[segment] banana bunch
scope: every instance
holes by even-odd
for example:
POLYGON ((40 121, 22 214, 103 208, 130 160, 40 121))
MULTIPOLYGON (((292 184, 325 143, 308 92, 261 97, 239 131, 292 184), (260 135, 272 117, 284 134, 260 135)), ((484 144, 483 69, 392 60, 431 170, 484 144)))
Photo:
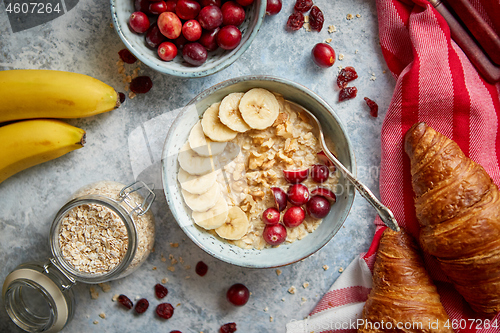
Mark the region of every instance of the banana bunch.
POLYGON ((237 240, 243 237, 248 231, 249 223, 246 213, 236 206, 229 206, 217 181, 217 169, 224 165, 224 160, 231 160, 231 151, 231 141, 240 133, 253 129, 265 129, 273 124, 279 115, 280 104, 273 93, 261 88, 255 88, 243 93, 232 93, 228 95, 220 102, 212 104, 204 113, 201 121, 197 122, 189 133, 188 140, 180 150, 178 157, 180 168, 178 175, 178 180, 181 185, 181 190, 185 203, 192 211, 192 218, 197 225, 207 230, 214 230, 222 239, 237 240))
POLYGON ((83 147, 85 140, 85 131, 67 124, 58 120, 40 119, 34 118, 76 118, 90 116, 112 110, 120 105, 118 93, 111 87, 96 79, 85 75, 69 72, 46 70, 8 70, 0 72, 0 123, 21 120, 0 127, 0 183, 9 177, 22 170, 40 163, 56 158, 73 150, 83 147))

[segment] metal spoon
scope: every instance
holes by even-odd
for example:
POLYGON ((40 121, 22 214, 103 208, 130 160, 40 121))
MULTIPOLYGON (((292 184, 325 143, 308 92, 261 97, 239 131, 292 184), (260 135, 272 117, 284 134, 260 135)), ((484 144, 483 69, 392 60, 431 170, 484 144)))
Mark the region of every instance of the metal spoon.
POLYGON ((331 153, 326 144, 321 125, 317 118, 308 110, 298 104, 291 101, 286 101, 291 105, 297 108, 307 114, 309 118, 313 120, 312 123, 316 125, 319 140, 325 154, 341 172, 355 187, 359 192, 377 211, 379 216, 386 226, 395 231, 400 231, 400 229, 397 222, 389 208, 382 204, 369 189, 367 186, 358 181, 346 167, 331 153))

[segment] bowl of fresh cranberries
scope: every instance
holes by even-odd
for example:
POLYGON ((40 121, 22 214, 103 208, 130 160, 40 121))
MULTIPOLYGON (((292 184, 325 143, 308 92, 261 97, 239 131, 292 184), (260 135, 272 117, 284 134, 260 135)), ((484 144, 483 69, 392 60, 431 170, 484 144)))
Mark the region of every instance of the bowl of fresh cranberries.
POLYGON ((113 25, 119 36, 130 52, 143 63, 149 67, 165 74, 182 77, 202 77, 213 74, 225 68, 238 59, 250 45, 258 32, 266 13, 266 0, 119 0, 110 0, 113 25))
MULTIPOLYGON (((326 138, 337 157, 352 173, 356 173, 355 157, 347 132, 331 106, 319 96, 304 86, 286 79, 263 75, 250 75, 230 79, 217 84, 200 93, 181 111, 171 126, 163 146, 161 171, 163 188, 170 210, 178 225, 195 244, 214 257, 234 265, 253 268, 268 268, 286 265, 302 260, 325 246, 337 233, 349 214, 354 198, 354 188, 327 159, 321 147, 314 144, 312 129, 306 126, 308 122, 287 107, 293 102, 311 111, 320 121, 326 138), (305 140, 294 153, 307 159, 303 169, 286 167, 284 145, 293 145, 293 134, 297 139, 299 134, 305 140), (222 121, 235 128, 238 114, 255 127, 241 129, 239 133, 232 133, 222 121), (277 107, 281 110, 270 126, 260 126, 263 119, 267 120, 270 109, 277 107), (279 156, 268 167, 257 163, 255 159, 265 155, 279 156), (299 132, 288 135, 279 131, 293 123, 294 129, 304 128, 299 132), (272 104, 274 98, 284 103, 279 106, 272 104)), ((345 249, 331 249, 339 252, 345 249)))

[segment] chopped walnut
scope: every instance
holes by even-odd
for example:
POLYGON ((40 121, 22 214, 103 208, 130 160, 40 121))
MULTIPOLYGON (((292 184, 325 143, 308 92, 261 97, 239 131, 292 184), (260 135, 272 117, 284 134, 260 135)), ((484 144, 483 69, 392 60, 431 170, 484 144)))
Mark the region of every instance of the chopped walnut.
POLYGON ((288 114, 283 112, 280 112, 277 118, 273 124, 272 126, 275 127, 281 124, 284 124, 288 119, 288 114))

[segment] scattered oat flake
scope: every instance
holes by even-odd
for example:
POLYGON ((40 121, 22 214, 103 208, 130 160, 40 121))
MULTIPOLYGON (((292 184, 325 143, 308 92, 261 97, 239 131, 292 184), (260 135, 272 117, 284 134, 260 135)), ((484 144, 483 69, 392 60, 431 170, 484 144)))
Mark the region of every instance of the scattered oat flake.
POLYGON ((304 282, 303 284, 303 288, 305 288, 309 287, 309 282, 304 282))
POLYGON ((356 54, 359 52, 356 48, 355 53, 356 54))
POLYGON ((280 269, 276 269, 276 273, 278 276, 282 274, 282 271, 280 269))
POLYGON ((171 260, 174 259, 174 255, 173 254, 169 254, 169 257, 167 257, 171 260))
POLYGON ((167 278, 163 278, 161 281, 162 284, 166 284, 168 281, 168 279, 167 278))
POLYGON ((181 303, 179 303, 175 306, 177 307, 181 306, 181 303))
POLYGON ((120 295, 116 294, 112 297, 112 301, 115 302, 116 302, 119 296, 120 295))
POLYGON ((266 313, 268 311, 268 307, 265 307, 264 310, 266 313))
POLYGON ((283 302, 285 302, 285 299, 283 298, 280 300, 283 302))
POLYGON ((344 59, 344 55, 340 53, 338 57, 339 60, 343 60, 344 59))
POLYGON ((332 33, 337 31, 336 27, 333 25, 329 25, 328 28, 328 33, 332 33))
POLYGON ((185 279, 190 279, 190 276, 186 276, 185 279))
POLYGON ((382 73, 385 74, 386 72, 386 70, 383 70, 382 73))
POLYGON ((332 42, 332 38, 329 38, 325 40, 325 43, 331 43, 332 42))
POLYGON ((307 298, 303 297, 300 299, 304 302, 308 301, 307 300, 307 298))
POLYGON ((96 320, 94 320, 93 323, 95 325, 97 325, 99 322, 96 320))
POLYGON ((171 265, 174 265, 178 263, 178 261, 174 258, 172 258, 171 261, 171 265))
POLYGON ((113 28, 114 27, 113 23, 110 23, 110 28, 113 28))
POLYGON ((376 75, 375 77, 374 75, 370 77, 371 82, 372 81, 375 81, 376 79, 376 75))
POLYGON ((311 32, 312 31, 311 27, 309 23, 305 23, 304 22, 303 27, 307 32, 311 32))
POLYGON ((269 319, 271 323, 272 321, 273 323, 274 319, 271 315, 269 319))
POLYGON ((304 18, 304 22, 307 23, 309 22, 309 15, 305 15, 304 18))
POLYGON ((100 317, 103 319, 107 318, 106 317, 105 313, 100 313, 99 316, 100 317))
POLYGON ((91 286, 89 290, 90 291, 91 299, 96 299, 99 297, 99 293, 96 290, 94 286, 91 286))
POLYGON ((184 268, 187 270, 191 269, 191 266, 190 265, 186 265, 184 268))
POLYGON ((162 257, 161 260, 162 262, 166 262, 168 260, 164 257, 162 257))
POLYGON ((322 266, 325 271, 329 269, 329 266, 325 264, 325 265, 322 266))
POLYGON ((129 92, 129 96, 128 94, 129 99, 132 99, 136 97, 136 94, 133 92, 129 92))
POLYGON ((338 271, 339 271, 341 274, 344 270, 341 266, 338 271))
POLYGON ((171 266, 170 265, 167 269, 172 272, 176 271, 175 270, 175 267, 171 266))
POLYGON ((176 248, 180 245, 177 243, 170 243, 170 246, 174 248, 176 248))
POLYGON ((352 20, 354 16, 351 14, 347 14, 346 19, 348 20, 352 20))
POLYGON ((356 17, 359 18, 362 16, 358 13, 357 15, 356 13, 356 17))
POLYGON ((179 262, 182 264, 184 264, 184 261, 182 257, 179 257, 179 262))
POLYGON ((296 290, 296 287, 292 286, 288 289, 288 292, 291 294, 295 294, 296 290))
POLYGON ((99 283, 98 285, 100 286, 104 293, 105 292, 109 292, 111 289, 111 287, 109 283, 99 283))

